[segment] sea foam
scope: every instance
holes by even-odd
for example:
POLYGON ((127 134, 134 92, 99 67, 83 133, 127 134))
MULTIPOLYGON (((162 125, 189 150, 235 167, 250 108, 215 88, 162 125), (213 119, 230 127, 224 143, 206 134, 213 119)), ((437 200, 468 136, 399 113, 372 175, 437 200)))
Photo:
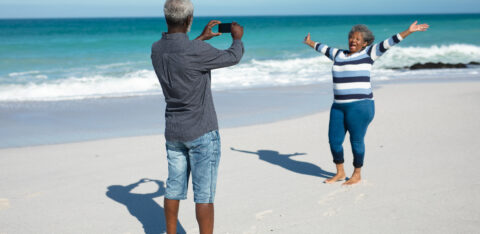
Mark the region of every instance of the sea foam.
MULTIPOLYGON (((135 63, 116 63, 96 66, 99 74, 95 74, 95 68, 83 76, 69 76, 66 70, 65 78, 51 79, 40 71, 13 72, 0 79, 4 81, 0 86, 0 101, 49 101, 94 98, 135 96, 161 94, 161 89, 153 69, 135 69, 135 63), (30 75, 36 78, 34 82, 18 83, 20 82, 5 83, 6 80, 30 75), (110 73, 105 73, 105 69, 113 69, 126 66, 133 66, 128 71, 114 75, 110 73)), ((331 70, 332 62, 326 57, 320 54, 314 57, 287 59, 263 60, 252 59, 235 66, 212 71, 212 90, 244 89, 259 87, 267 87, 305 85, 326 82, 331 82, 331 70)), ((458 69, 424 70, 414 71, 393 69, 412 65, 416 63, 434 62, 455 63, 467 63, 473 61, 480 62, 480 47, 474 45, 454 44, 452 45, 437 45, 429 47, 394 47, 374 63, 372 74, 372 81, 383 80, 416 78, 416 77, 437 79, 441 78, 478 77, 480 68, 458 69)))

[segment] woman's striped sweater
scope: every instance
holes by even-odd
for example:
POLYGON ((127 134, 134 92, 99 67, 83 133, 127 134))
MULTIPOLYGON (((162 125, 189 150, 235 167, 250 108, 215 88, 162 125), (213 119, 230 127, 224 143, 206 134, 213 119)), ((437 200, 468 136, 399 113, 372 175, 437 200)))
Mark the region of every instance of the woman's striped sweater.
POLYGON ((372 66, 375 60, 386 52, 389 48, 403 40, 403 39, 399 33, 380 43, 371 45, 360 51, 348 56, 349 51, 332 48, 320 43, 316 43, 314 47, 316 51, 322 53, 334 62, 332 70, 333 80, 334 102, 337 103, 346 103, 368 99, 373 100, 373 95, 370 80, 370 74, 372 66))

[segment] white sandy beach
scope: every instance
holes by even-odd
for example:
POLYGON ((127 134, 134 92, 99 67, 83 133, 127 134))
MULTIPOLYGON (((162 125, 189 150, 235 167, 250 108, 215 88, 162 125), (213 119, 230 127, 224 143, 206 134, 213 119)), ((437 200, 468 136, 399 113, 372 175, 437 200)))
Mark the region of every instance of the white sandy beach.
MULTIPOLYGON (((389 84, 375 90, 376 114, 366 136, 366 154, 362 183, 349 187, 342 187, 340 183, 328 185, 321 182, 336 171, 329 150, 327 134, 329 115, 327 111, 304 117, 267 124, 221 130, 222 152, 215 207, 215 233, 455 233, 480 233, 480 178, 477 167, 480 162, 480 82, 456 82, 389 84)), ((167 173, 167 164, 163 136, 158 135, 0 150, 0 233, 157 233, 164 230, 163 209, 163 186, 167 173), (134 184, 143 178, 148 178, 157 182, 145 182, 133 189, 134 184)), ((190 191, 188 200, 181 203, 179 222, 187 233, 198 233, 194 212, 193 195, 190 191)), ((348 137, 344 144, 347 174, 354 171, 348 137)))

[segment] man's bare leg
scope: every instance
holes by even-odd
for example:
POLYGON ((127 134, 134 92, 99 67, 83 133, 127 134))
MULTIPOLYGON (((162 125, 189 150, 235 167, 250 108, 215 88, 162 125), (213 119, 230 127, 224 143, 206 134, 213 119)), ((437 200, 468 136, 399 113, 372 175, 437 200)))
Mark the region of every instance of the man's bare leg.
POLYGON ((339 181, 345 180, 346 176, 344 169, 343 163, 341 164, 336 164, 336 167, 337 171, 336 175, 331 178, 328 179, 324 181, 324 182, 328 184, 333 183, 339 181))
POLYGON ((352 185, 360 182, 361 180, 361 168, 355 168, 353 173, 350 179, 341 185, 352 185))
POLYGON ((214 223, 214 204, 212 203, 197 203, 196 206, 196 216, 198 224, 199 224, 200 234, 211 234, 213 233, 214 223))
POLYGON ((173 200, 165 198, 164 201, 164 211, 166 220, 166 224, 167 234, 176 234, 177 232, 177 224, 179 205, 180 201, 178 200, 173 200))

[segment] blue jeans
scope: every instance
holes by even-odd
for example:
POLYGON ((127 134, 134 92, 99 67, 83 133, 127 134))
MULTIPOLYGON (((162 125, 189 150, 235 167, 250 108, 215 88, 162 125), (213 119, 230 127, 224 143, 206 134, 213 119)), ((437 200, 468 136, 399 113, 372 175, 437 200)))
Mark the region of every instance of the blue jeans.
POLYGON ((365 148, 364 139, 368 126, 373 119, 375 111, 373 100, 362 100, 350 103, 334 103, 331 108, 329 127, 329 141, 334 163, 339 164, 344 163, 344 154, 342 145, 347 131, 349 132, 354 159, 353 164, 355 168, 361 168, 364 162, 365 148))
POLYGON ((192 182, 194 194, 194 203, 213 203, 215 195, 218 168, 220 157, 220 137, 218 131, 216 130, 207 133, 200 137, 192 141, 186 142, 166 142, 168 165, 168 178, 166 184, 166 191, 165 198, 175 200, 183 200, 187 198, 188 183, 190 172, 192 175, 192 182))

